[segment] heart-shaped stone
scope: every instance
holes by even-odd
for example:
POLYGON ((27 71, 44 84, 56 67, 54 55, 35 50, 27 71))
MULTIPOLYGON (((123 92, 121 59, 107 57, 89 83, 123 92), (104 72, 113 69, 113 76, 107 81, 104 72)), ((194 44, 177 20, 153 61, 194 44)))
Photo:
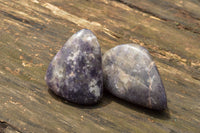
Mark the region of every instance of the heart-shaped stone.
POLYGON ((111 49, 104 54, 103 59, 103 71, 104 83, 107 90, 117 97, 123 99, 132 103, 140 105, 152 109, 163 110, 167 108, 167 101, 164 87, 157 68, 150 55, 148 51, 144 48, 138 45, 134 44, 125 44, 123 45, 119 45, 111 49))
POLYGON ((56 94, 71 102, 79 104, 94 104, 98 102, 102 96, 103 91, 102 88, 103 82, 102 63, 100 46, 95 35, 89 30, 83 29, 75 34, 66 42, 62 48, 56 55, 51 62, 47 70, 46 77, 46 81, 49 88, 56 94))

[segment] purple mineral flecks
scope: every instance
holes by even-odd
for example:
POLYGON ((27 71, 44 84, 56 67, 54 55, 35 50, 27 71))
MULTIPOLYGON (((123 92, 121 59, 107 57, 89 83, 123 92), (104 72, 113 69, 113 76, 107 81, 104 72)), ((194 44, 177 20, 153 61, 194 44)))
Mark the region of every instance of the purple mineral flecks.
POLYGON ((149 108, 159 110, 163 110, 167 108, 167 101, 164 87, 158 71, 156 66, 151 57, 148 51, 144 48, 138 45, 134 44, 123 44, 125 45, 120 45, 113 48, 106 52, 103 57, 103 70, 104 82, 106 89, 114 95, 120 98, 130 102, 136 104, 149 108))
POLYGON ((103 82, 102 63, 100 46, 95 35, 89 30, 83 29, 76 33, 66 42, 62 48, 56 55, 51 62, 47 70, 46 77, 46 81, 49 88, 56 94, 71 102, 79 104, 94 104, 98 102, 101 98, 103 94, 103 82))

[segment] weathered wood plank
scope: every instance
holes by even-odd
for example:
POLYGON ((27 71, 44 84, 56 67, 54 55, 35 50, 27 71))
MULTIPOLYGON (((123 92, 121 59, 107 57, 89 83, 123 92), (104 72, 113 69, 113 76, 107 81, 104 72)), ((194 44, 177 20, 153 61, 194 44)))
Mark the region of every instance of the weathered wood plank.
POLYGON ((167 21, 176 24, 177 28, 182 29, 189 30, 187 31, 193 32, 198 34, 200 33, 199 29, 200 19, 200 2, 197 0, 190 0, 192 1, 184 0, 179 0, 175 1, 169 0, 150 0, 152 1, 146 0, 141 0, 143 1, 137 0, 116 0, 127 5, 130 7, 135 9, 146 13, 156 17, 164 21, 167 21))
POLYGON ((116 1, 102 0, 95 0, 91 1, 85 0, 48 0, 44 1, 40 0, 21 0, 17 1, 13 0, 0 0, 0 60, 0 131, 33 132, 149 132, 198 132, 200 129, 200 101, 199 97, 200 93, 200 25, 200 6, 199 1, 195 0, 171 1, 172 0, 157 1, 151 1, 143 0, 139 1, 125 0, 116 1), (95 106, 80 106, 68 103, 60 99, 48 91, 44 78, 48 64, 56 53, 71 35, 82 28, 90 28, 96 35, 102 48, 103 53, 107 50, 117 45, 124 43, 136 42, 148 49, 156 62, 166 89, 169 110, 164 112, 159 112, 153 111, 130 104, 114 97, 106 93, 101 103, 95 106))

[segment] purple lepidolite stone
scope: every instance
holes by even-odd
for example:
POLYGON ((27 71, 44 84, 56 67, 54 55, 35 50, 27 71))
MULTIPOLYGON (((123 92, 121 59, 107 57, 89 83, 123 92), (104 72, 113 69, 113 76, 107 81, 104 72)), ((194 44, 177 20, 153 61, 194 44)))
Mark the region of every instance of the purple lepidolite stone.
POLYGON ((156 66, 151 57, 148 51, 144 48, 138 45, 134 44, 126 44, 124 45, 120 45, 113 48, 106 52, 103 57, 103 70, 104 82, 106 89, 114 95, 120 98, 130 102, 136 104, 149 108, 159 110, 163 110, 167 108, 167 101, 164 87, 158 71, 156 66))
POLYGON ((102 63, 100 46, 95 35, 89 30, 83 29, 76 33, 66 42, 62 48, 56 55, 51 62, 47 70, 46 77, 46 81, 49 88, 56 94, 71 102, 79 104, 95 104, 101 99, 103 91, 102 85, 103 85, 102 63))

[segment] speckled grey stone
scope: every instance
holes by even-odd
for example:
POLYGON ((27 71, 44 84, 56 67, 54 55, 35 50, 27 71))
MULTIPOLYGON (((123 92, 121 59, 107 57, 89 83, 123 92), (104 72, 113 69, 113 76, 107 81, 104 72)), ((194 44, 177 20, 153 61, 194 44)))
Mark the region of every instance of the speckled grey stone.
POLYGON ((56 94, 71 102, 79 104, 95 104, 101 99, 103 90, 102 89, 103 80, 102 65, 101 52, 99 44, 95 35, 89 30, 83 29, 75 34, 66 42, 62 48, 56 55, 51 62, 47 70, 46 77, 46 81, 49 88, 56 94))
POLYGON ((157 68, 150 55, 148 51, 144 48, 138 45, 134 44, 123 44, 125 45, 120 45, 113 48, 106 52, 103 57, 103 73, 105 88, 114 95, 120 98, 130 102, 136 104, 149 108, 159 110, 163 110, 167 108, 167 101, 164 87, 157 68))

